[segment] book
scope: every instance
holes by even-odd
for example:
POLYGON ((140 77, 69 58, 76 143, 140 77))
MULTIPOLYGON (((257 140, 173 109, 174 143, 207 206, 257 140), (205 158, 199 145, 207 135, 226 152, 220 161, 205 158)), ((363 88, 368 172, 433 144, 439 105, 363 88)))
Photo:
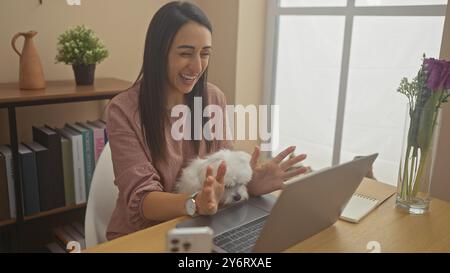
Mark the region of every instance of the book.
POLYGON ((59 132, 70 141, 72 148, 73 169, 74 175, 74 181, 75 203, 77 204, 81 204, 86 202, 86 193, 85 174, 83 152, 82 135, 71 129, 67 127, 59 129, 55 129, 59 132))
POLYGON ((379 182, 365 178, 364 179, 358 188, 344 208, 339 219, 354 223, 358 223, 371 212, 396 192, 395 187, 386 187, 380 182, 379 182))
POLYGON ((51 128, 47 125, 39 127, 32 126, 33 140, 48 149, 48 157, 51 162, 51 180, 49 183, 53 186, 54 201, 54 207, 61 207, 65 206, 65 197, 64 180, 62 166, 62 157, 60 140, 60 136, 51 128))
POLYGON ((103 129, 104 133, 104 143, 106 144, 108 141, 108 137, 107 133, 106 122, 100 119, 93 121, 89 121, 87 122, 93 125, 98 127, 99 128, 103 129))
POLYGON ((84 227, 81 223, 77 222, 74 222, 71 224, 74 229, 80 234, 84 237, 85 235, 84 231, 84 227))
POLYGON ((104 129, 98 127, 90 123, 86 122, 79 122, 81 123, 76 123, 83 127, 88 129, 92 132, 93 140, 93 147, 94 151, 95 163, 97 163, 99 157, 104 147, 105 142, 104 139, 104 129))
POLYGON ((67 253, 67 251, 61 247, 58 243, 54 242, 53 242, 46 244, 46 247, 50 253, 67 253))
POLYGON ((55 189, 55 184, 52 167, 51 161, 49 157, 49 150, 43 146, 36 142, 26 143, 27 148, 28 148, 34 152, 35 156, 37 170, 39 190, 40 210, 44 211, 60 207, 57 203, 55 189))
POLYGON ((0 220, 5 220, 10 218, 10 211, 9 204, 8 189, 7 178, 6 161, 5 157, 1 152, 0 155, 0 220))
POLYGON ((70 225, 66 225, 62 227, 66 233, 70 235, 73 239, 74 237, 74 241, 78 242, 80 245, 81 249, 85 249, 86 247, 85 240, 84 236, 83 236, 78 232, 70 225))
POLYGON ((15 218, 17 217, 16 206, 15 185, 13 171, 13 163, 11 147, 7 145, 1 145, 0 148, 0 153, 2 153, 5 158, 7 179, 8 190, 9 202, 10 214, 10 218, 15 218))
POLYGON ((21 143, 18 148, 19 158, 19 165, 23 189, 24 213, 26 216, 34 214, 40 212, 39 187, 38 182, 38 178, 35 157, 34 153, 24 145, 21 143))
POLYGON ((95 160, 93 144, 93 136, 91 131, 77 124, 66 124, 65 127, 70 128, 74 131, 82 135, 82 142, 83 152, 82 150, 84 164, 85 174, 85 182, 86 198, 88 198, 89 191, 95 165, 95 160))
POLYGON ((74 178, 73 158, 72 149, 72 145, 69 139, 62 135, 61 136, 61 148, 62 154, 63 172, 64 182, 65 196, 66 206, 75 205, 75 194, 74 189, 75 191, 74 178))
POLYGON ((69 242, 77 240, 71 236, 61 227, 55 227, 57 228, 53 228, 53 233, 54 237, 59 245, 68 252, 67 249, 69 242))

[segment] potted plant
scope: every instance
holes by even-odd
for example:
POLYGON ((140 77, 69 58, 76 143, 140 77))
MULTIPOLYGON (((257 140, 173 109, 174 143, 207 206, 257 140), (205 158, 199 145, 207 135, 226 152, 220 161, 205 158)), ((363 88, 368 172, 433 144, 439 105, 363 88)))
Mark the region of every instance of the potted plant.
POLYGON ((92 85, 94 80, 95 70, 96 64, 104 60, 108 55, 108 51, 100 39, 95 36, 94 32, 83 25, 79 25, 64 32, 58 37, 58 42, 57 47, 58 53, 56 57, 56 63, 61 62, 72 65, 75 76, 76 84, 79 85, 92 85))

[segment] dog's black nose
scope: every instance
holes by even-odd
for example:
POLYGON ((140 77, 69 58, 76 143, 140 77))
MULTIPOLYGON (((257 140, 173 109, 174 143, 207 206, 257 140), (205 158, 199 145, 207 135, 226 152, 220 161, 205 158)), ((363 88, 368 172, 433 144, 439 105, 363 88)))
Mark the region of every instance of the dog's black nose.
POLYGON ((236 202, 240 200, 241 200, 241 198, 240 194, 237 194, 233 196, 234 201, 236 201, 236 202))

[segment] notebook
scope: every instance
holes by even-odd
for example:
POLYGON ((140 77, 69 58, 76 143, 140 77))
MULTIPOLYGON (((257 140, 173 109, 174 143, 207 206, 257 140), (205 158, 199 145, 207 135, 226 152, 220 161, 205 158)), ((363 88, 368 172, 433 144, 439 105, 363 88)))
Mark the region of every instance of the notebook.
POLYGON ((355 193, 350 200, 346 206, 339 219, 345 220, 351 222, 358 222, 369 213, 377 206, 380 201, 376 199, 363 195, 355 193))
POLYGON ((395 187, 379 182, 369 179, 365 178, 352 197, 344 209, 340 217, 341 220, 343 220, 354 223, 358 223, 360 221, 382 203, 395 193, 396 191, 395 187))

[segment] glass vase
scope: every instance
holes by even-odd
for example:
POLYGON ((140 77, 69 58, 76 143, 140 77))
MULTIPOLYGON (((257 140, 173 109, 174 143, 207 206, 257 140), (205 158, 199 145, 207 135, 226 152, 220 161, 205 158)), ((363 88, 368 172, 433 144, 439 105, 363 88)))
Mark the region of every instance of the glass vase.
POLYGON ((396 201, 396 207, 401 210, 413 214, 424 214, 429 210, 430 196, 430 190, 435 151, 437 142, 438 129, 438 123, 440 120, 440 109, 433 107, 420 107, 416 106, 413 110, 408 103, 405 124, 405 128, 398 177, 396 201))

